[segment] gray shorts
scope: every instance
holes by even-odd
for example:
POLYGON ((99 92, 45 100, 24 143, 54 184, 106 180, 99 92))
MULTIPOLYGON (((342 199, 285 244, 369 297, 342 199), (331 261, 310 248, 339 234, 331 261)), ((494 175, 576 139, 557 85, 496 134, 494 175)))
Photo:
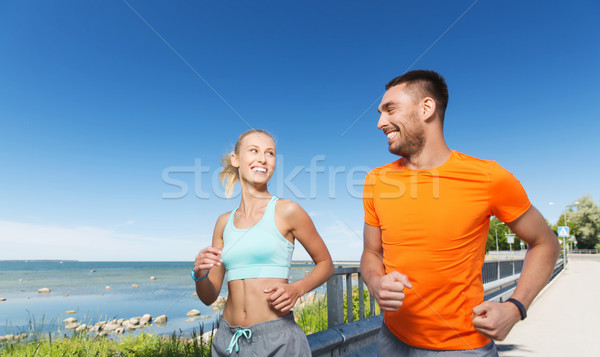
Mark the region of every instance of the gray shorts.
POLYGON ((432 350, 419 348, 407 345, 393 334, 384 323, 383 323, 377 338, 377 356, 396 356, 419 357, 463 357, 467 356, 482 357, 497 357, 498 353, 494 341, 490 341, 488 345, 472 350, 432 350))
POLYGON ((219 322, 219 326, 212 341, 212 356, 251 356, 256 357, 261 356, 311 356, 310 348, 305 334, 298 324, 294 321, 293 312, 283 317, 273 320, 259 323, 246 328, 239 326, 232 327, 225 319, 221 318, 219 322))

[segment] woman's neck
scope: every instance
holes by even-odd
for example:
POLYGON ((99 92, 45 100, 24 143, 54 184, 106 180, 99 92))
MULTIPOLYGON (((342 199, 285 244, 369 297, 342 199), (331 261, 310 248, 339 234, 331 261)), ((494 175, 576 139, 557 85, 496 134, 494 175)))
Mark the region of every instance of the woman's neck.
POLYGON ((259 208, 265 206, 272 197, 272 196, 268 191, 266 185, 260 187, 256 187, 251 185, 242 183, 241 186, 242 196, 238 211, 245 216, 249 216, 259 208))

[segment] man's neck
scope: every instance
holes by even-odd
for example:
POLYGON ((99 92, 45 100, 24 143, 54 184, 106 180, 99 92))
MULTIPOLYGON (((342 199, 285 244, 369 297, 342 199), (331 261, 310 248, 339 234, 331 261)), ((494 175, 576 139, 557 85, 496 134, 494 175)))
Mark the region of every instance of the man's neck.
POLYGON ((419 170, 436 168, 444 164, 450 157, 451 151, 445 143, 446 142, 442 142, 437 145, 426 145, 424 149, 419 154, 408 157, 404 157, 404 165, 408 168, 414 170, 419 170))

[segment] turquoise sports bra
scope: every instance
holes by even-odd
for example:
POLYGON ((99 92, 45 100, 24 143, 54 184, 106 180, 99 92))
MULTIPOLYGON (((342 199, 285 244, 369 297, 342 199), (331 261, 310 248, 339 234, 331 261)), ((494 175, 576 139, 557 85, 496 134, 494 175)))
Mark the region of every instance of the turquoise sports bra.
POLYGON ((232 222, 237 208, 231 212, 223 233, 223 239, 224 245, 222 251, 223 264, 227 273, 226 282, 243 279, 266 278, 277 278, 288 279, 294 245, 281 235, 275 223, 275 209, 277 197, 273 196, 266 208, 262 219, 253 227, 246 229, 237 229, 232 222))

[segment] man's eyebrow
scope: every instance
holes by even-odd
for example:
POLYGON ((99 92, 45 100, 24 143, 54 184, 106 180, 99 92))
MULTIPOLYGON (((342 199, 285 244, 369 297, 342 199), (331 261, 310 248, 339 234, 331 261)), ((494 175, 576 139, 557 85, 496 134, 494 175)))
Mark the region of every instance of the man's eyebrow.
POLYGON ((383 111, 387 111, 387 109, 394 103, 390 102, 387 102, 383 104, 376 110, 380 113, 383 111))

